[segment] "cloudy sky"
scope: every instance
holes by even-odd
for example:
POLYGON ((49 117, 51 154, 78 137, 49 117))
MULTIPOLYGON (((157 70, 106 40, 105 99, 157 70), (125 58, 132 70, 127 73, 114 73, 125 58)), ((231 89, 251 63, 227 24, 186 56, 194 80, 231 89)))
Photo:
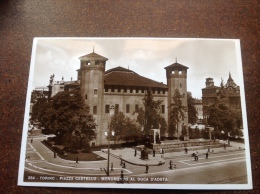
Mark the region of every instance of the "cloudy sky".
POLYGON ((214 78, 215 85, 219 86, 222 78, 226 81, 230 72, 236 84, 241 85, 242 83, 240 50, 238 49, 239 41, 235 40, 205 39, 151 39, 137 38, 133 39, 121 38, 117 39, 99 38, 36 38, 32 54, 32 66, 30 80, 32 83, 32 89, 38 86, 48 86, 50 75, 55 74, 55 81, 60 81, 63 75, 65 81, 69 81, 72 77, 74 81, 77 77, 76 71, 80 65, 79 57, 91 53, 94 47, 95 52, 107 58, 106 70, 119 66, 130 69, 143 76, 166 84, 166 73, 164 67, 173 64, 177 57, 177 62, 188 67, 188 76, 187 80, 188 86, 188 91, 192 92, 193 97, 198 98, 202 98, 201 89, 205 87, 205 80, 208 76, 214 78))

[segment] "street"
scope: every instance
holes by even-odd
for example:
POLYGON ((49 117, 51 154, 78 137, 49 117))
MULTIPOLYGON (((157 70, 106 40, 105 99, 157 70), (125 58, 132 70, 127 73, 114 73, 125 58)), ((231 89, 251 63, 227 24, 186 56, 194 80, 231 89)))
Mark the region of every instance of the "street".
MULTIPOLYGON (((124 177, 126 183, 167 184, 223 184, 227 183, 232 184, 243 183, 247 183, 247 178, 245 152, 244 150, 235 150, 214 152, 209 154, 208 159, 206 159, 204 152, 200 151, 199 157, 198 161, 194 161, 194 157, 191 157, 191 154, 172 153, 168 153, 163 156, 158 154, 156 158, 162 158, 165 162, 164 164, 157 166, 150 165, 148 171, 143 164, 137 165, 131 164, 127 162, 125 168, 122 168, 120 159, 110 156, 110 167, 113 162, 113 171, 110 171, 110 177, 107 177, 105 170, 107 167, 107 160, 97 161, 81 161, 77 163, 73 161, 64 160, 58 157, 54 158, 53 153, 40 142, 44 138, 35 138, 32 144, 28 139, 25 166, 24 181, 37 182, 77 182, 114 183, 118 182, 120 177, 124 177), (174 164, 170 170, 170 160, 174 164)), ((120 151, 126 152, 136 161, 140 160, 138 155, 134 158, 134 149, 126 149, 120 151)), ((107 154, 101 151, 96 153, 105 158, 107 158, 107 154)), ((151 154, 149 158, 153 159, 151 154)), ((110 153, 114 153, 112 149, 110 153)), ((149 165, 149 160, 147 162, 149 165)))

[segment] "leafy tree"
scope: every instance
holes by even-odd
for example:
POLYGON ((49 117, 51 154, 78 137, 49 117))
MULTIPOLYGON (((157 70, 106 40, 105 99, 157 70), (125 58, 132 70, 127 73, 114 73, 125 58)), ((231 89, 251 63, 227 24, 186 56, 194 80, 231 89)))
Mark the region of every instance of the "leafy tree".
POLYGON ((182 97, 178 89, 177 89, 174 91, 173 102, 170 106, 170 119, 169 128, 168 130, 170 135, 173 136, 174 133, 177 133, 177 136, 179 133, 179 122, 183 120, 185 117, 185 112, 187 112, 187 108, 186 107, 182 105, 182 101, 181 99, 182 97))
POLYGON ((121 140, 125 140, 126 142, 128 141, 135 140, 141 136, 141 131, 139 127, 134 123, 135 122, 128 117, 127 117, 121 112, 119 112, 119 113, 113 116, 109 125, 110 130, 114 130, 115 134, 114 138, 118 141, 121 140))
POLYGON ((35 99, 34 101, 35 103, 32 108, 32 112, 30 116, 31 116, 30 118, 30 122, 31 124, 38 123, 39 120, 43 115, 44 110, 46 109, 48 104, 48 100, 46 98, 42 97, 42 98, 35 99))
POLYGON ((198 118, 197 115, 198 114, 196 109, 194 105, 195 100, 192 96, 192 93, 191 92, 187 92, 187 96, 188 112, 188 122, 192 124, 196 123, 198 118))
POLYGON ((208 110, 209 112, 208 124, 214 127, 215 131, 216 132, 214 132, 217 138, 221 136, 221 132, 223 131, 226 137, 229 133, 230 136, 241 136, 243 132, 239 129, 241 125, 242 121, 241 120, 241 111, 231 107, 228 102, 226 98, 224 96, 222 91, 221 96, 221 97, 220 97, 217 102, 211 105, 208 110))
POLYGON ((153 98, 152 92, 150 88, 149 88, 146 93, 144 99, 143 97, 143 101, 144 109, 140 108, 134 112, 138 114, 137 118, 137 122, 142 126, 144 127, 144 133, 146 136, 149 135, 150 129, 159 127, 160 122, 163 122, 162 119, 158 113, 158 111, 162 102, 163 101, 157 100, 156 102, 153 98))
POLYGON ((96 126, 93 116, 89 112, 89 108, 81 94, 79 90, 69 91, 60 92, 48 101, 46 105, 41 110, 39 114, 32 119, 38 120, 48 133, 56 135, 57 143, 62 143, 72 149, 77 149, 84 146, 85 143, 90 141, 96 138, 96 134, 94 130, 96 126))

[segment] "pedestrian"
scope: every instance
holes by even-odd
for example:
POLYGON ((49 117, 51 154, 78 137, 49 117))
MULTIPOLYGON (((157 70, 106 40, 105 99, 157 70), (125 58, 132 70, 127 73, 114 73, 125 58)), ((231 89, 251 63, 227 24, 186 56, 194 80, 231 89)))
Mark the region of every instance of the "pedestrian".
POLYGON ((153 157, 155 157, 155 149, 153 149, 153 157))
POLYGON ((196 155, 196 161, 198 161, 198 154, 199 154, 197 150, 196 155))
POLYGON ((126 168, 126 164, 124 160, 123 163, 122 168, 126 168))
POLYGON ((174 162, 174 167, 176 170, 177 167, 176 162, 174 162))
POLYGON ((146 169, 145 173, 148 173, 149 167, 147 163, 146 165, 146 169))
POLYGON ((137 153, 137 150, 135 148, 135 152, 134 156, 136 157, 137 153))
POLYGON ((123 161, 121 157, 120 162, 120 166, 123 166, 123 161))
POLYGON ((124 177, 123 170, 121 170, 121 174, 120 181, 122 184, 124 181, 124 177))
POLYGON ((78 163, 79 159, 77 155, 76 159, 76 163, 78 163))
POLYGON ((33 138, 31 138, 31 143, 33 143, 33 138))
POLYGON ((208 159, 208 152, 206 152, 206 159, 208 159))
POLYGON ((192 157, 194 157, 194 161, 196 161, 196 155, 194 150, 193 149, 192 157))
POLYGON ((111 163, 111 171, 115 171, 113 169, 113 163, 111 163))
POLYGON ((185 154, 189 153, 188 152, 188 150, 186 146, 185 148, 185 154))
POLYGON ((169 168, 172 169, 172 168, 173 163, 171 159, 169 163, 169 168))
POLYGON ((164 155, 164 149, 162 147, 162 158, 164 155))

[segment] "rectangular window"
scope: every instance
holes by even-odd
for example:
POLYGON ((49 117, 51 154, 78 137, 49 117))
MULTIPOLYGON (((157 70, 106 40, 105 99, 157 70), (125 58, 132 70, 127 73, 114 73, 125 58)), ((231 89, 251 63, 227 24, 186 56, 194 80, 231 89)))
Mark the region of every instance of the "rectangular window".
POLYGON ((111 92, 114 92, 114 87, 112 87, 111 90, 111 92))
POLYGON ((88 95, 86 93, 85 98, 86 101, 88 99, 88 95))
POLYGON ((126 113, 130 113, 130 105, 128 104, 126 104, 126 113))
POLYGON ((115 104, 115 114, 118 114, 119 110, 119 104, 115 104))
POLYGON ((133 93, 133 88, 130 88, 130 93, 133 93))
POLYGON ((124 93, 127 93, 127 87, 124 87, 124 93))
POLYGON ((161 113, 164 114, 165 112, 165 105, 162 105, 161 108, 161 113))
POLYGON ((135 107, 135 111, 138 111, 138 104, 136 104, 135 107))
POLYGON ((94 89, 94 96, 98 95, 97 94, 97 89, 94 89))
POLYGON ((108 92, 108 88, 109 87, 105 86, 105 92, 108 92))
POLYGON ((109 105, 105 105, 105 113, 109 113, 110 107, 109 105))
POLYGON ((97 115, 97 106, 93 106, 93 115, 97 115))

